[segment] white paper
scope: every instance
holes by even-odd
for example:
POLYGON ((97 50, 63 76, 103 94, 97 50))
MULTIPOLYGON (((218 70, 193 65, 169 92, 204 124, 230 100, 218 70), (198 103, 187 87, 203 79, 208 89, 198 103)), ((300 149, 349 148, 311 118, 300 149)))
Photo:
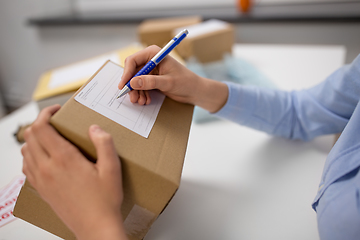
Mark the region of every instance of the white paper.
POLYGON ((189 32, 187 38, 193 38, 202 35, 220 30, 225 29, 228 27, 228 23, 226 23, 226 22, 214 19, 211 19, 201 23, 179 28, 175 31, 178 32, 184 29, 185 27, 189 32))
POLYGON ((165 97, 163 94, 157 91, 150 91, 151 101, 150 105, 140 105, 136 103, 134 104, 130 102, 128 94, 121 98, 117 99, 119 93, 118 84, 123 73, 123 68, 109 61, 88 84, 75 96, 75 100, 119 124, 146 138, 148 137, 151 130, 152 129, 161 106, 165 97))
POLYGON ((120 63, 120 60, 117 53, 112 53, 81 62, 65 67, 60 68, 52 72, 48 87, 49 89, 53 89, 82 79, 90 78, 94 72, 95 69, 99 69, 108 59, 116 63, 120 63))

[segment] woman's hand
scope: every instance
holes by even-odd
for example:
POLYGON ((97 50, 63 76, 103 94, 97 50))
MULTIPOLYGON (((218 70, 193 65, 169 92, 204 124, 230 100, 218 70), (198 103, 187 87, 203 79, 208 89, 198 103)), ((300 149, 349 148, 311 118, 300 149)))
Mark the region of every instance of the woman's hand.
POLYGON ((121 165, 114 146, 111 135, 94 125, 89 128, 89 136, 96 149, 97 155, 97 160, 95 164, 86 159, 77 148, 61 136, 49 123, 50 118, 61 106, 55 105, 42 110, 37 119, 26 131, 24 135, 26 142, 22 148, 23 160, 23 171, 28 180, 41 196, 52 208, 69 228, 74 232, 78 239, 127 239, 125 234, 120 210, 123 199, 121 165))
POLYGON ((157 89, 164 93, 167 96, 176 101, 197 105, 211 112, 216 112, 226 103, 228 92, 227 86, 223 83, 200 77, 188 69, 170 56, 165 57, 161 63, 151 72, 151 75, 144 75, 131 79, 139 70, 161 50, 158 46, 151 46, 134 54, 126 59, 124 73, 118 86, 121 90, 131 78, 130 85, 134 90, 129 93, 131 102, 136 103, 136 102, 142 105, 151 103, 151 99, 147 91, 153 89, 157 89))
MULTIPOLYGON (((130 91, 130 99, 133 103, 137 102, 140 104, 149 104, 151 100, 146 90, 158 89, 171 98, 177 101, 188 103, 192 101, 192 97, 199 80, 198 76, 189 70, 170 56, 166 56, 163 60, 153 71, 151 75, 144 75, 131 79, 131 86, 135 91, 130 91)), ((119 84, 119 89, 120 89, 149 61, 162 49, 154 45, 136 53, 125 60, 125 66, 124 73, 119 84)))

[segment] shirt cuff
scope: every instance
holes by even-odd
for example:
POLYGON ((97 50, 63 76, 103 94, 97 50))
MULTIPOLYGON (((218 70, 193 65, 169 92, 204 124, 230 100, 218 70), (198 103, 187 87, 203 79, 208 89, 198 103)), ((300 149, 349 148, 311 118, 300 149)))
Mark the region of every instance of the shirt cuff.
POLYGON ((256 96, 255 89, 250 86, 245 86, 238 84, 230 82, 224 82, 227 84, 229 92, 228 98, 226 104, 217 112, 212 114, 215 116, 226 119, 236 122, 240 124, 245 124, 252 114, 254 106, 256 100, 256 96))

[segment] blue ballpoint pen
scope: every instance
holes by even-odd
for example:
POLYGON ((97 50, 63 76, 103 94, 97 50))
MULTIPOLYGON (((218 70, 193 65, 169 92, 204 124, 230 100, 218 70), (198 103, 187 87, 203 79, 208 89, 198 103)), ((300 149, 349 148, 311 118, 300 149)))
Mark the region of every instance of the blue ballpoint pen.
MULTIPOLYGON (((170 52, 187 36, 188 32, 188 30, 184 29, 178 34, 163 48, 139 71, 133 78, 142 75, 146 75, 150 73, 170 52)), ((122 89, 119 94, 118 98, 122 97, 122 96, 134 89, 130 86, 130 79, 122 89)))

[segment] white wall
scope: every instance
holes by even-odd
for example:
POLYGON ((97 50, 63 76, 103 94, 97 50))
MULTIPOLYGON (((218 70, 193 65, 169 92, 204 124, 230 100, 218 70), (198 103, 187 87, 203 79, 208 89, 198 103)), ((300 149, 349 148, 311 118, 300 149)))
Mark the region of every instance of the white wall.
MULTIPOLYGON (((208 8, 215 7, 231 7, 235 5, 239 0, 184 0, 179 1, 157 0, 151 0, 153 1, 145 0, 73 0, 72 1, 73 10, 78 13, 85 14, 92 14, 100 12, 125 12, 131 10, 163 10, 177 8, 200 8, 204 7, 208 8)), ((252 4, 257 6, 270 5, 277 5, 281 4, 289 5, 320 4, 327 4, 340 3, 344 0, 252 0, 252 4)), ((348 0, 346 2, 356 2, 359 0, 348 0)))
POLYGON ((26 22, 29 17, 46 12, 59 10, 53 6, 65 9, 66 6, 57 4, 54 0, 52 5, 49 3, 44 4, 42 0, 33 1, 21 0, 0 0, 0 17, 1 15, 0 27, 0 89, 3 95, 7 108, 11 110, 16 109, 31 100, 32 93, 41 74, 46 70, 57 67, 120 48, 124 47, 136 40, 136 25, 114 25, 51 27, 45 27, 41 28, 27 25, 26 22))
MULTIPOLYGON (((7 108, 14 109, 21 106, 31 100, 31 95, 42 72, 46 70, 78 61, 90 57, 124 47, 137 40, 136 24, 89 25, 83 26, 71 26, 39 27, 25 25, 28 17, 50 11, 63 10, 69 7, 63 0, 53 0, 44 4, 42 0, 34 0, 30 1, 24 0, 0 0, 0 80, 0 91, 3 95, 7 108), (65 4, 59 6, 58 1, 65 4)), ((328 23, 249 23, 247 24, 236 24, 236 41, 244 43, 304 44, 336 44, 345 45, 348 51, 347 62, 351 61, 360 51, 360 23, 342 23, 336 24, 328 23)))
POLYGON ((0 3, 0 14, 1 18, 0 25, 1 38, 0 45, 0 81, 3 94, 6 100, 10 100, 14 106, 18 106, 25 102, 28 97, 28 90, 32 85, 29 79, 33 79, 35 77, 39 67, 39 57, 37 54, 36 33, 34 30, 26 28, 24 25, 24 21, 27 17, 27 13, 36 12, 38 6, 35 4, 30 4, 25 1, 18 1, 20 0, 10 1, 2 0, 0 3))

